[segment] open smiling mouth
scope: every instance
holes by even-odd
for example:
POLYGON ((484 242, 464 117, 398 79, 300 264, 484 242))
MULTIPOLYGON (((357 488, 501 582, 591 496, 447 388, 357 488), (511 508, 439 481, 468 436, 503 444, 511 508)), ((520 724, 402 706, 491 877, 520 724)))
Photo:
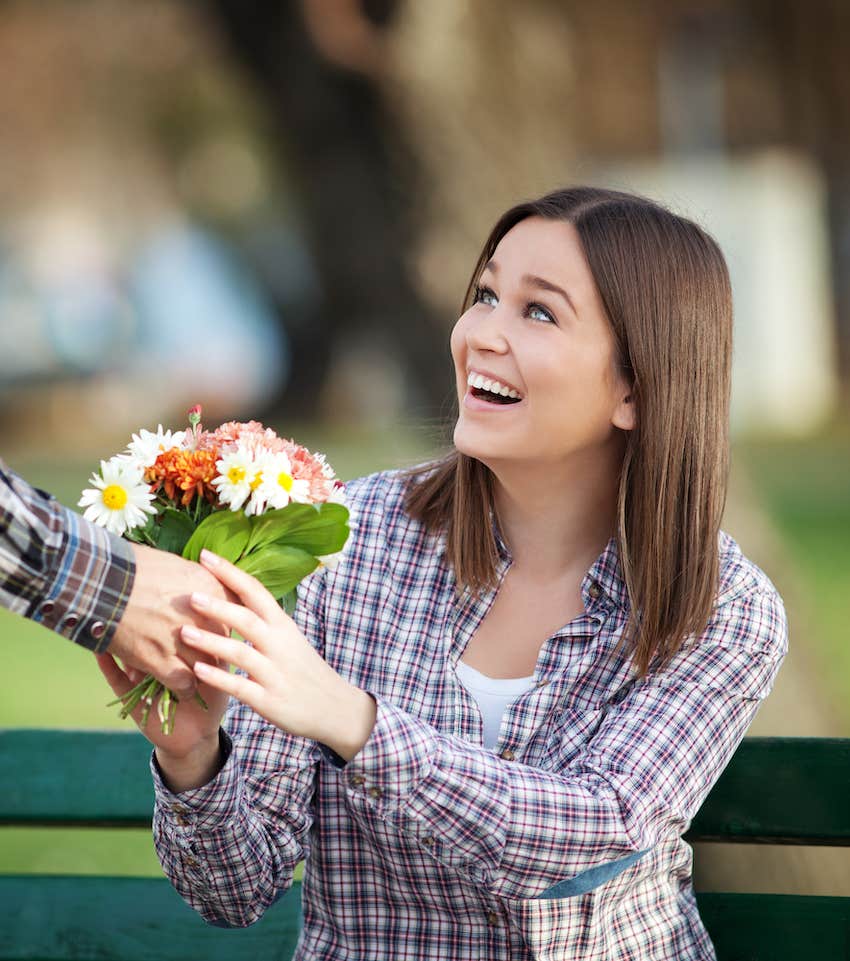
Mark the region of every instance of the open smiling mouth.
POLYGON ((468 385, 473 397, 490 403, 504 405, 518 403, 521 399, 517 391, 495 380, 489 380, 478 374, 472 374, 468 379, 468 385))
POLYGON ((519 402, 520 398, 513 398, 509 396, 503 396, 482 388, 472 388, 471 392, 474 397, 495 404, 514 404, 519 402))

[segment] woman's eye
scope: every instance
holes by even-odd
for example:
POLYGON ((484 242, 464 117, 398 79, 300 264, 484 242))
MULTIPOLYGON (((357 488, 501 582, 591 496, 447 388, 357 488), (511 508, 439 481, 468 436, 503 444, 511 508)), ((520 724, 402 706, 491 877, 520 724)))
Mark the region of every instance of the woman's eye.
POLYGON ((532 303, 529 304, 527 309, 528 315, 534 319, 540 320, 549 323, 557 323, 554 317, 550 312, 550 311, 539 304, 532 303))
POLYGON ((492 290, 486 287, 481 286, 477 286, 474 295, 474 303, 483 303, 493 305, 498 302, 496 296, 492 290))

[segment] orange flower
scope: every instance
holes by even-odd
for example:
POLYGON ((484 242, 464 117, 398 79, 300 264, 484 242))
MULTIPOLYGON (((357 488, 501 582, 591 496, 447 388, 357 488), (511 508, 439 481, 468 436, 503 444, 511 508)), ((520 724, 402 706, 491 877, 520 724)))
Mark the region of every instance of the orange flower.
POLYGON ((190 505, 196 495, 215 503, 216 493, 211 483, 216 474, 217 450, 188 450, 173 448, 160 454, 153 465, 145 471, 145 479, 155 491, 163 490, 168 498, 186 507, 190 505))

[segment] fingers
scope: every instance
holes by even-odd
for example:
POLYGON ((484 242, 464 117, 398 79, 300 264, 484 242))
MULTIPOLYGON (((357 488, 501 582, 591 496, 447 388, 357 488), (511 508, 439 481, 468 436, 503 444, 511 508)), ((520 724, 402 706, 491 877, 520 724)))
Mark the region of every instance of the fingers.
MULTIPOLYGON (((265 652, 267 648, 267 622, 247 607, 213 598, 208 595, 195 593, 189 598, 192 609, 205 617, 222 623, 226 629, 223 636, 228 637, 231 630, 235 630, 244 638, 250 641, 259 650, 265 652)), ((186 643, 187 638, 184 632, 181 636, 186 643)), ((200 632, 207 635, 211 632, 200 632)))
MULTIPOLYGON (((182 630, 183 641, 192 647, 209 655, 212 659, 231 664, 243 670, 260 681, 264 680, 268 672, 268 660, 259 652, 242 641, 224 637, 213 633, 201 631, 187 624, 182 630)), ((194 666, 197 675, 198 661, 194 666)))
POLYGON ((280 607, 270 593, 253 577, 221 557, 207 550, 202 550, 200 560, 203 567, 217 578, 222 585, 238 597, 244 605, 266 620, 270 619, 280 613, 280 607))
POLYGON ((202 683, 226 693, 252 708, 259 713, 263 713, 261 707, 264 691, 261 685, 243 676, 229 672, 202 661, 197 661, 194 666, 195 673, 202 683))

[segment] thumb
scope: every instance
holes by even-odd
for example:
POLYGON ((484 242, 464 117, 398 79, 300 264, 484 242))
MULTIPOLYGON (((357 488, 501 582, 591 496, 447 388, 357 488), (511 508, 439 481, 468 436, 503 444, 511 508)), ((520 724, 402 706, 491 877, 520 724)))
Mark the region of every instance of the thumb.
POLYGON ((117 697, 121 697, 134 686, 123 670, 119 666, 114 657, 110 653, 95 654, 95 656, 98 666, 110 687, 117 697))

